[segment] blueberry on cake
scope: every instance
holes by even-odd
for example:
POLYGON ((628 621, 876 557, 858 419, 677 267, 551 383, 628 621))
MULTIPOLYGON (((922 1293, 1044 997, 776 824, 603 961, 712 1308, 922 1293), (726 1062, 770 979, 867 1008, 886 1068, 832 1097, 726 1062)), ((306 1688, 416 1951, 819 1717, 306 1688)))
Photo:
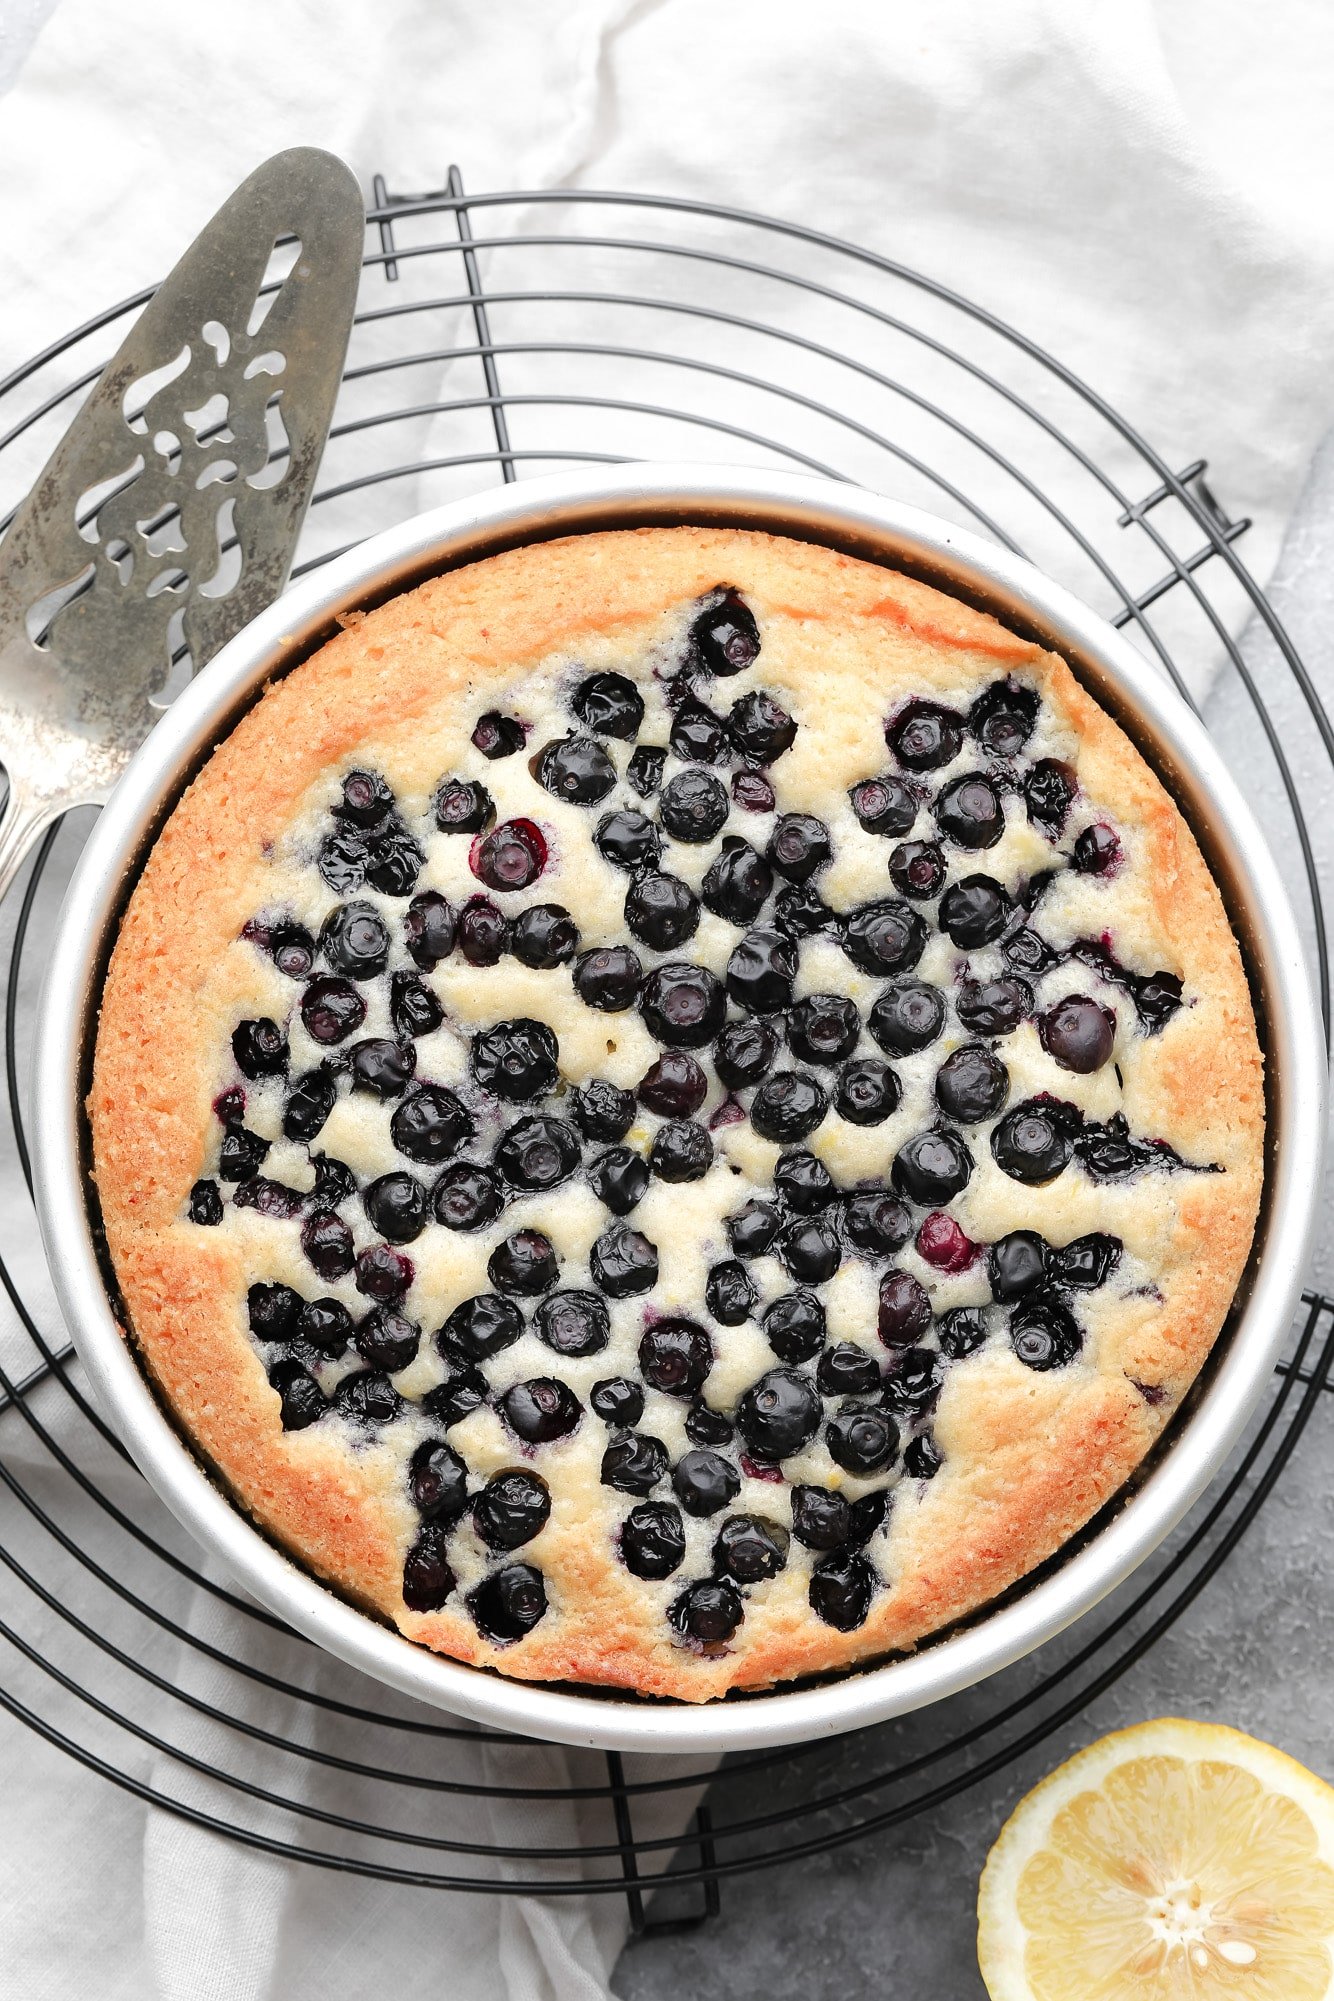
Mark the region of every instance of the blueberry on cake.
POLYGON ((817 547, 755 533, 685 528, 579 535, 454 570, 363 616, 264 694, 193 781, 151 851, 127 907, 105 985, 89 1106, 96 1186, 128 1335, 199 1455, 264 1530, 335 1588, 429 1648, 509 1675, 704 1700, 906 1650, 1018 1582, 1115 1495, 1174 1414, 1222 1326, 1249 1253, 1262 1182, 1263 1068, 1242 961, 1217 888, 1167 791, 1062 660, 921 583, 817 547))

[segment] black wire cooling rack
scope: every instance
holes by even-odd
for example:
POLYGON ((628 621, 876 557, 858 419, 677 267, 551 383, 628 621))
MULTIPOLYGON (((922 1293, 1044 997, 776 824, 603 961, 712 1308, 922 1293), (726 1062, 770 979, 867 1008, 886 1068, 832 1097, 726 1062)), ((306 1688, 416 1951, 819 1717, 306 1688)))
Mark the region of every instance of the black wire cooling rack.
MULTIPOLYGON (((1303 809, 1330 785, 1334 735, 1300 658, 1235 547, 1250 523, 1223 510, 1198 459, 1174 469, 1094 392, 1031 341, 936 281, 809 227, 665 197, 571 190, 466 195, 456 168, 442 191, 401 196, 376 177, 359 317, 298 572, 427 504, 571 462, 692 456, 780 464, 856 480, 947 515, 1034 559, 1121 626, 1217 727, 1291 885, 1313 955, 1328 1032, 1331 997, 1325 915, 1334 853, 1322 850, 1324 816, 1303 809)), ((1331 1382, 1334 1300, 1311 1292, 1245 1446, 1206 1504, 1078 1633, 986 1686, 959 1725, 937 1712, 852 1738, 737 1758, 712 1775, 673 1761, 562 1753, 443 1720, 336 1665, 208 1574, 92 1408, 51 1305, 17 1175, 0 1226, 0 1274, 16 1323, 0 1340, 0 1704, 54 1745, 146 1802, 267 1853, 380 1880, 499 1894, 620 1894, 636 1931, 692 1923, 719 1910, 722 1879, 874 1836, 994 1774, 1072 1718, 1144 1654, 1203 1589, 1256 1517, 1331 1382), (646 1926, 645 1897, 665 1884, 673 1889, 646 1926), (706 1779, 708 1799, 679 1827, 706 1779)), ((0 506, 12 510, 145 296, 105 310, 0 382, 0 506)), ((78 815, 47 833, 32 863, 8 948, 5 1060, 14 1160, 28 1180, 22 1089, 42 945, 88 819, 78 815)))

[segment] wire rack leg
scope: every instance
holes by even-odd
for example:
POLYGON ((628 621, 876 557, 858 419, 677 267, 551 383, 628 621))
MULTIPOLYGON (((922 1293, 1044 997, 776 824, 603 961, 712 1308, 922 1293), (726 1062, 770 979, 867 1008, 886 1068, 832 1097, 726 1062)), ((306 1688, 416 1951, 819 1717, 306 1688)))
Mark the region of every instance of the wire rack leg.
POLYGON ((622 1759, 619 1753, 607 1752, 606 1757, 616 1832, 632 1935, 636 1937, 657 1937, 686 1932, 719 1915, 722 1906, 712 1819, 706 1806, 701 1805, 694 1817, 694 1837, 682 1837, 690 1847, 699 1849, 703 1908, 649 1921, 646 1915, 637 1859, 635 1836, 622 1759))
MULTIPOLYGON (((462 254, 469 290, 473 300, 472 311, 481 358, 503 478, 506 483, 515 482, 516 472, 508 431, 507 417, 502 400, 486 305, 483 296, 476 254, 471 248, 465 248, 462 254)), ((472 227, 466 207, 460 204, 454 212, 460 241, 466 245, 472 244, 472 227)), ((448 193, 459 198, 465 193, 461 173, 457 165, 451 165, 448 172, 448 193)))

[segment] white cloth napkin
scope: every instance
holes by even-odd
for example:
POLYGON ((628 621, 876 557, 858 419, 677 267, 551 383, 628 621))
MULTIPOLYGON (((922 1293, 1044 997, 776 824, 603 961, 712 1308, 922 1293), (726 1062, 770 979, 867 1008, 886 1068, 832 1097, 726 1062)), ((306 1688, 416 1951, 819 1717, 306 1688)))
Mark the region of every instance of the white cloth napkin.
MULTIPOLYGON (((627 186, 767 210, 847 236, 930 273, 1030 332, 1128 414, 1176 465, 1207 449, 1220 492, 1256 519, 1247 554, 1264 576, 1308 459, 1334 408, 1333 11, 1321 0, 1089 0, 821 0, 497 0, 233 0, 213 11, 145 0, 0 0, 0 184, 0 373, 98 308, 154 280, 254 162, 285 144, 323 143, 400 189, 439 187, 449 159, 462 161, 471 187, 627 186)), ((370 1993, 563 2001, 603 1995, 625 1923, 615 1902, 442 1899, 286 1866, 163 1818, 87 1776, 16 1726, 0 1723, 0 1962, 5 1990, 33 2001, 88 1992, 103 2001, 344 2001, 370 1993)), ((349 539, 458 488, 458 477, 426 474, 346 503, 319 523, 325 542, 349 539)), ((237 1615, 182 1590, 173 1613, 226 1651, 237 1615)), ((657 434, 585 415, 581 442, 611 451, 663 450, 657 434)), ((549 411, 514 414, 516 443, 569 440, 549 411)), ((403 462, 428 454, 445 420, 427 416, 398 433, 403 462)), ((784 301, 785 325, 818 339, 827 326, 818 302, 784 301)), ((542 1838, 578 1839, 582 1817, 559 1805, 544 1811, 542 1838)), ((534 1749, 531 1780, 555 1784, 581 1761, 534 1749)), ((311 1656, 302 1668, 316 1687, 347 1690, 347 1671, 311 1656)), ((253 1714, 277 1730, 306 1724, 257 1690, 253 1714)), ((350 1799, 346 1781, 310 1774, 310 1799, 323 1806, 350 1799)), ((35 1460, 13 1417, 0 1417, 0 1449, 35 1460)), ((3 1658, 0 1671, 40 1702, 42 1679, 3 1658)), ((151 1505, 132 1476, 113 1474, 128 1508, 151 1505)), ((18 1191, 6 1175, 12 1235, 28 1234, 18 1191)), ((745 397, 720 388, 714 409, 734 421, 745 397)), ((486 1770, 481 1749, 461 1748, 458 1769, 486 1770)), ((467 1807, 441 1811, 441 1827, 477 1821, 467 1807)), ((194 1749, 218 1749, 213 1726, 200 1722, 194 1749)), ((443 395, 450 370, 437 370, 421 400, 443 395)), ((228 1737, 229 1762, 263 1759, 228 1737)), ((741 248, 741 233, 718 226, 720 248, 741 248)), ((754 456, 715 439, 712 455, 754 456)), ((405 263, 404 287, 427 284, 405 263)))

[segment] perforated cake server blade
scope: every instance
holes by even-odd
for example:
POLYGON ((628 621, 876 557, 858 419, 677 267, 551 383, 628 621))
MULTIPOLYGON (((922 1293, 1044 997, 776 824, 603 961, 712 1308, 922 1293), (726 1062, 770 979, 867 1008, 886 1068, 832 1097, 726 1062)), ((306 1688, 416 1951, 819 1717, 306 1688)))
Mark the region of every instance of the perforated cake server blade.
POLYGON ((9 787, 0 829, 0 897, 43 828, 70 806, 104 803, 129 759, 158 719, 181 675, 196 670, 283 590, 321 456, 343 370, 361 266, 365 212, 360 188, 346 163, 316 148, 294 148, 263 162, 218 211, 144 308, 20 508, 0 546, 0 753, 9 787))

